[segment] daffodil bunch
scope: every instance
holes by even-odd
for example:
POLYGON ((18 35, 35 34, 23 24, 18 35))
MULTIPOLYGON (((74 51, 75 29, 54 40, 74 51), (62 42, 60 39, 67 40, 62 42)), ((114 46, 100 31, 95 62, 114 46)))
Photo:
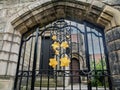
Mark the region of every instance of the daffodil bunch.
POLYGON ((64 49, 67 49, 65 48, 69 47, 68 43, 69 42, 65 41, 61 43, 61 47, 64 49))
POLYGON ((50 60, 49 65, 54 68, 55 68, 58 63, 56 59, 54 58, 50 58, 50 60))
POLYGON ((61 66, 64 67, 65 65, 65 67, 69 66, 70 62, 70 60, 66 54, 65 56, 60 59, 61 63, 60 67, 61 66))
POLYGON ((60 47, 60 43, 56 41, 52 44, 53 49, 55 50, 60 47))
MULTIPOLYGON (((61 63, 60 66, 63 67, 68 67, 70 63, 70 60, 66 54, 65 56, 60 59, 61 63)), ((54 58, 50 58, 50 60, 49 65, 54 68, 55 68, 58 63, 56 59, 54 58)))
MULTIPOLYGON (((57 40, 57 39, 56 35, 53 35, 52 38, 53 41, 54 39, 54 43, 52 45, 53 50, 54 50, 56 55, 59 55, 60 51, 59 53, 59 49, 64 49, 68 48, 69 46, 68 42, 66 41, 61 42, 61 45, 57 40), (60 47, 61 47, 62 48, 60 48, 60 47)), ((62 67, 66 67, 69 66, 70 60, 66 54, 64 57, 60 58, 60 62, 61 62, 60 66, 62 67)), ((56 67, 58 63, 56 59, 57 58, 50 58, 50 60, 49 65, 54 68, 56 67)), ((69 38, 69 36, 66 37, 69 38)))
POLYGON ((56 40, 57 38, 56 34, 55 36, 54 34, 52 37, 52 40, 56 40))

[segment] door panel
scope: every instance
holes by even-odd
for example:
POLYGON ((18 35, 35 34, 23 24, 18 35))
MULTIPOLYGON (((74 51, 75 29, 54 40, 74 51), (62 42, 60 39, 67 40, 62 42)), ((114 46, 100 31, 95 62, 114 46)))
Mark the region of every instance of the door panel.
POLYGON ((75 72, 78 70, 80 70, 79 65, 80 67, 79 62, 77 59, 73 58, 72 61, 71 69, 73 74, 75 77, 73 77, 73 83, 79 83, 80 82, 79 79, 79 72, 75 72))

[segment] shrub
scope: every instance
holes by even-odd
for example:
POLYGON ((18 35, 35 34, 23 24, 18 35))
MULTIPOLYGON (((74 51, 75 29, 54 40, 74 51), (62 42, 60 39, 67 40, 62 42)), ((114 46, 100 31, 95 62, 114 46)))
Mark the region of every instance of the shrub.
POLYGON ((103 71, 106 70, 106 64, 105 60, 99 60, 99 62, 97 62, 97 63, 94 67, 94 62, 91 62, 91 70, 93 70, 92 75, 91 82, 92 86, 103 86, 105 81, 106 85, 108 85, 108 82, 106 80, 105 76, 104 76, 106 72, 107 71, 103 71))

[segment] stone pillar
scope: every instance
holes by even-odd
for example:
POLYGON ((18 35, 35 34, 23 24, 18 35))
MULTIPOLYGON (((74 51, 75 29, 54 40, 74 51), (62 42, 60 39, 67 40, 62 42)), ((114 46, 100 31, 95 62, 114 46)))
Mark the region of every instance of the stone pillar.
MULTIPOLYGON (((113 90, 120 90, 120 12, 119 10, 107 5, 106 5, 103 10, 100 16, 99 17, 97 22, 105 27, 106 42, 108 51, 109 59, 110 67, 110 71, 112 76, 111 76, 112 78, 113 90)), ((118 0, 110 0, 115 2, 118 0)))
POLYGON ((106 39, 108 51, 109 56, 110 68, 111 71, 113 84, 114 90, 119 90, 120 88, 120 27, 115 27, 106 32, 106 39))
POLYGON ((9 21, 6 25, 6 26, 3 38, 3 46, 1 50, 0 51, 0 90, 12 90, 14 79, 15 74, 16 70, 17 63, 18 59, 19 48, 20 44, 21 35, 18 31, 14 30, 10 22, 9 21))

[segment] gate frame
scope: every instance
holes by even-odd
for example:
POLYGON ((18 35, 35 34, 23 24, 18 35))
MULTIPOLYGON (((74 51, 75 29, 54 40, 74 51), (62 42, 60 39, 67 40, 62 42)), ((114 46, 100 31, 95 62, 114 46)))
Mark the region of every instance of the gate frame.
MULTIPOLYGON (((37 62, 36 64, 37 60, 37 53, 38 39, 39 36, 46 31, 47 31, 47 28, 48 30, 51 26, 46 28, 46 30, 43 30, 39 35, 39 26, 38 25, 36 26, 32 29, 34 31, 36 28, 36 33, 35 38, 36 36, 35 40, 34 53, 34 58, 32 72, 32 77, 31 86, 31 90, 34 90, 35 81, 36 75, 36 66, 37 62)), ((91 26, 91 23, 84 21, 83 21, 85 32, 84 31, 85 35, 84 37, 85 41, 85 46, 86 50, 85 48, 86 53, 85 51, 86 57, 86 64, 88 67, 88 68, 87 72, 91 72, 90 67, 89 51, 88 46, 88 35, 86 34, 88 34, 87 30, 87 26, 91 26)), ((20 63, 21 53, 23 42, 22 40, 24 35, 27 34, 27 33, 30 34, 27 32, 31 32, 32 31, 28 31, 22 35, 21 44, 19 50, 20 48, 19 53, 19 54, 17 66, 17 70, 14 84, 14 90, 17 90, 17 84, 16 84, 18 81, 18 74, 19 68, 20 64, 19 66, 20 63)), ((110 68, 109 67, 109 63, 108 58, 106 58, 107 60, 106 64, 108 73, 110 75, 109 73, 110 68)), ((67 27, 73 27, 77 29, 79 31, 81 30, 79 28, 72 25, 66 25, 68 26, 63 26, 64 28, 67 27)), ((110 90, 112 88, 111 84, 111 80, 110 76, 109 77, 108 75, 109 85, 110 90)), ((88 90, 92 90, 92 86, 91 83, 88 83, 87 86, 88 86, 88 90)), ((105 50, 107 50, 106 47, 105 43, 105 39, 103 36, 103 44, 105 45, 104 49, 105 47, 105 50)), ((82 56, 78 54, 78 56, 81 56, 79 57, 83 60, 83 64, 84 62, 83 57, 82 56)), ((107 55, 106 51, 103 52, 105 52, 105 56, 107 56, 106 53, 107 55)), ((103 35, 104 36, 104 33, 100 33, 103 35)), ((24 41, 26 41, 30 39, 29 37, 27 40, 24 41)), ((77 53, 73 53, 71 54, 75 54, 77 53)), ((71 60, 73 58, 72 56, 71 60)), ((95 27, 96 29, 96 24, 95 27)), ((87 78, 88 80, 88 75, 87 78)), ((93 24, 92 26, 94 26, 93 24)), ((33 37, 32 35, 31 37, 33 37)))

